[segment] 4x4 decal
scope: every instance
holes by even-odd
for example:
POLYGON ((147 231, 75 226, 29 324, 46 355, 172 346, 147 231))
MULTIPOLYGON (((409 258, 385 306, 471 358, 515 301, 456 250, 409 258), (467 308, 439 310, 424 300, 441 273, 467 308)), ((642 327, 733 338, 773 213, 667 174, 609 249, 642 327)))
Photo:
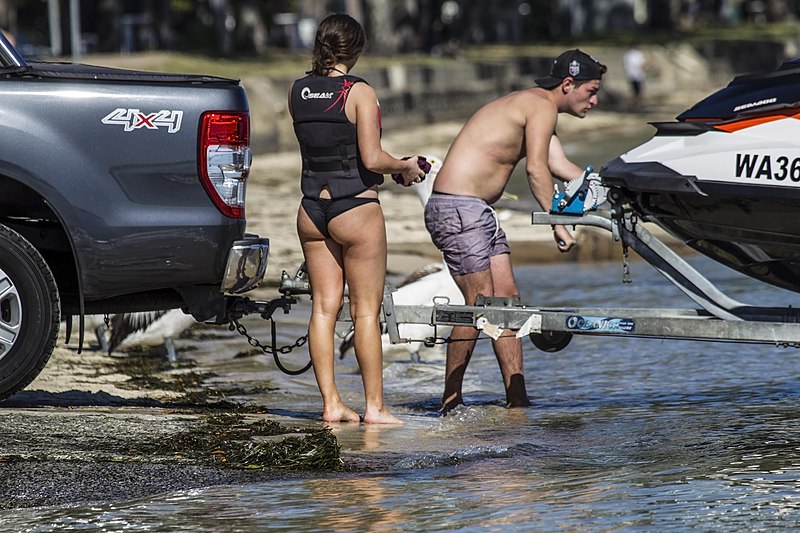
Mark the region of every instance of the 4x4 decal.
POLYGON ((175 133, 180 130, 182 121, 183 111, 167 110, 161 110, 157 112, 148 113, 144 113, 137 109, 133 109, 117 108, 103 118, 101 122, 108 125, 120 125, 124 126, 124 131, 128 132, 138 129, 144 128, 153 130, 165 127, 167 128, 168 133, 175 133))

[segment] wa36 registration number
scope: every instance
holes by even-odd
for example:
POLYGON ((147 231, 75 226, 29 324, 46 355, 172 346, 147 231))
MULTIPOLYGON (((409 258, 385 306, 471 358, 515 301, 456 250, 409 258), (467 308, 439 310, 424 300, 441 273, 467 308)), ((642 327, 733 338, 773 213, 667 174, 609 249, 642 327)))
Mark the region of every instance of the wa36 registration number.
POLYGON ((759 154, 746 154, 736 153, 735 177, 740 178, 759 180, 773 180, 780 181, 789 180, 795 182, 800 182, 800 157, 791 157, 782 155, 778 156, 759 154))

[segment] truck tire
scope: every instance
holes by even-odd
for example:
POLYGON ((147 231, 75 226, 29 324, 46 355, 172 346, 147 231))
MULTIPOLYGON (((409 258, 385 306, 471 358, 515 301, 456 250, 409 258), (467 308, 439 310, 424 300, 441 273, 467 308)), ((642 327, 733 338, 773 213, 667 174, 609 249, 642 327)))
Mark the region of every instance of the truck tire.
POLYGON ((59 294, 52 272, 39 252, 22 236, 8 227, 0 224, 0 402, 29 385, 44 368, 51 355, 56 343, 60 322, 59 294))

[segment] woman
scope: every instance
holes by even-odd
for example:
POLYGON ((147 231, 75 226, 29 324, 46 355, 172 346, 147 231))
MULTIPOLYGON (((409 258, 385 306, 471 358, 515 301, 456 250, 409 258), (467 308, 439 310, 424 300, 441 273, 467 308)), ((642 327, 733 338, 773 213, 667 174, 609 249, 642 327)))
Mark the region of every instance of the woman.
POLYGON ((359 422, 360 416, 342 401, 334 380, 334 328, 342 304, 345 282, 349 289, 350 313, 354 327, 355 350, 365 391, 364 423, 397 424, 401 422, 387 411, 383 403, 382 356, 380 312, 385 280, 387 245, 384 219, 378 198, 378 187, 387 173, 399 174, 403 185, 408 186, 425 178, 415 156, 401 161, 382 150, 380 139, 381 129, 378 102, 374 90, 362 79, 349 74, 363 50, 366 40, 361 25, 347 14, 335 14, 325 18, 317 28, 311 70, 306 77, 296 80, 290 89, 289 103, 303 162, 301 185, 303 196, 297 217, 297 229, 303 250, 312 291, 312 312, 309 327, 309 349, 317 382, 323 399, 323 420, 330 422, 359 422))

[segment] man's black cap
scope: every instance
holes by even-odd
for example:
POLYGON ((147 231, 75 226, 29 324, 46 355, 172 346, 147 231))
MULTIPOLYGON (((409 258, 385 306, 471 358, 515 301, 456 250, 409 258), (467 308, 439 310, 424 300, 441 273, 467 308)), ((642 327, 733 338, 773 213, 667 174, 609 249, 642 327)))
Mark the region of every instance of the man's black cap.
POLYGON ((588 80, 601 79, 603 74, 607 71, 607 67, 579 49, 565 51, 555 59, 550 74, 547 76, 535 79, 536 84, 541 87, 548 89, 552 89, 560 84, 564 78, 571 77, 575 80, 588 80))

